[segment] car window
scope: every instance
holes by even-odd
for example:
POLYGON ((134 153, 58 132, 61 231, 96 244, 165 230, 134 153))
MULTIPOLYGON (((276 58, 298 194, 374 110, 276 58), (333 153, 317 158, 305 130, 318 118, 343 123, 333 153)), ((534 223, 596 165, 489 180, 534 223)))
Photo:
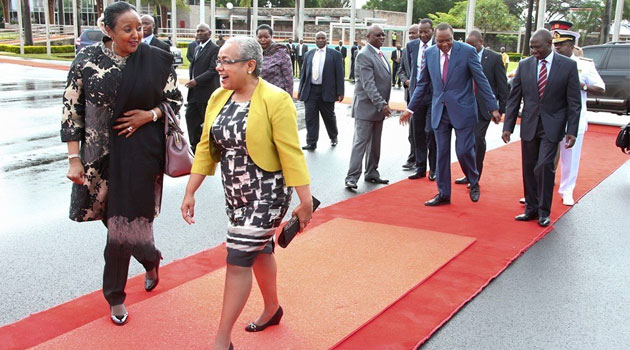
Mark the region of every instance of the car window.
POLYGON ((606 48, 602 47, 598 47, 590 48, 587 47, 582 49, 585 57, 593 59, 593 60, 595 64, 598 69, 601 67, 601 62, 603 54, 604 53, 606 48))
POLYGON ((608 62, 607 69, 622 69, 626 70, 630 69, 630 46, 628 47, 613 47, 608 62))
POLYGON ((100 31, 86 31, 85 34, 89 41, 99 41, 102 39, 103 35, 100 31))

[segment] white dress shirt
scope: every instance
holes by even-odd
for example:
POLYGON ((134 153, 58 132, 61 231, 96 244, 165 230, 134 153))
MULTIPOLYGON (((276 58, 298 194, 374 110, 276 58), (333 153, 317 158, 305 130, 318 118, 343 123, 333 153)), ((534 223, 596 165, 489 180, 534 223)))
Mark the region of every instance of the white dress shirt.
POLYGON ((429 42, 425 43, 420 40, 419 47, 419 49, 417 59, 417 77, 419 80, 422 66, 422 61, 424 58, 424 51, 433 45, 433 40, 429 40, 429 42), (427 45, 426 49, 423 45, 427 45))
MULTIPOLYGON (((546 61, 547 77, 547 81, 549 76, 549 75, 553 59, 554 52, 552 48, 552 50, 551 53, 546 57, 543 59, 546 61)), ((537 65, 537 72, 536 79, 538 79, 542 65, 542 60, 538 60, 537 65)))
POLYGON ((384 56, 384 55, 380 49, 378 49, 369 43, 366 44, 368 45, 374 49, 380 57, 387 70, 390 71, 390 67, 389 64, 384 56))
POLYGON ((151 42, 153 38, 153 34, 152 34, 148 36, 143 38, 142 41, 147 44, 150 45, 150 41, 151 42))
POLYGON ((325 61, 326 57, 326 47, 322 48, 323 49, 316 48, 313 56, 312 65, 312 69, 311 73, 312 73, 311 83, 315 85, 322 85, 322 75, 325 61))

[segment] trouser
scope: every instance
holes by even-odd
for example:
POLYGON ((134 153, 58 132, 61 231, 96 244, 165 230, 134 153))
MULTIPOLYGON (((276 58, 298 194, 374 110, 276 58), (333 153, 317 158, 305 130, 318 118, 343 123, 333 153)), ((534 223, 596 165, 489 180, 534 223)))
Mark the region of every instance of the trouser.
POLYGON ((296 77, 298 76, 298 72, 297 61, 295 57, 293 56, 291 56, 292 66, 293 71, 293 75, 296 77))
POLYGON ((392 86, 398 84, 399 88, 401 85, 401 81, 397 73, 400 65, 400 63, 394 62, 393 61, 392 76, 392 86))
POLYGON ((355 71, 355 58, 352 58, 351 61, 351 65, 350 69, 349 78, 350 79, 354 80, 355 78, 354 69, 355 71))
POLYGON ((560 185, 558 191, 560 195, 572 195, 575 187, 578 174, 581 152, 584 137, 584 133, 579 133, 574 146, 570 148, 566 148, 561 143, 560 148, 561 176, 560 185))
POLYGON ((488 127, 489 127, 490 121, 480 117, 480 118, 475 126, 475 147, 476 163, 477 169, 479 173, 480 178, 482 173, 483 168, 483 164, 487 147, 486 140, 486 135, 488 127))
POLYGON ((298 64, 298 69, 300 73, 299 77, 300 76, 301 78, 301 71, 304 59, 303 60, 303 56, 298 56, 297 60, 298 64))
POLYGON ((558 142, 553 142, 547 139, 541 122, 539 119, 536 136, 530 141, 521 140, 522 156, 522 164, 524 191, 526 203, 525 213, 530 214, 538 213, 539 217, 546 217, 550 215, 553 192, 555 172, 554 161, 558 147, 558 142))
MULTIPOLYGON (((436 177, 439 194, 443 197, 450 198, 451 192, 450 151, 451 141, 451 135, 454 128, 450 121, 446 106, 444 108, 441 119, 437 129, 434 130, 437 144, 437 168, 436 177)), ((456 129, 455 130, 456 139, 455 143, 456 149, 456 154, 461 168, 471 185, 476 185, 479 177, 476 167, 476 162, 474 142, 474 126, 456 129)))
MULTIPOLYGON (((105 265, 103 276, 103 293, 110 306, 118 305, 124 303, 126 297, 125 288, 127 280, 131 255, 144 266, 146 271, 150 271, 155 268, 158 258, 158 252, 151 237, 150 241, 142 242, 127 242, 123 243, 110 239, 109 234, 104 252, 105 265)), ((131 235, 132 227, 129 230, 131 235)))
POLYGON ((204 121, 205 114, 207 103, 191 102, 187 104, 186 116, 185 116, 187 125, 188 135, 193 153, 195 152, 197 143, 200 141, 202 132, 202 125, 204 121))
POLYGON ((380 158, 380 152, 381 140, 383 121, 368 121, 355 118, 355 131, 353 140, 353 144, 348 173, 345 180, 357 181, 361 175, 362 169, 362 162, 365 155, 365 178, 379 178, 378 165, 380 158))
POLYGON ((436 158, 437 150, 434 132, 430 125, 431 117, 431 104, 426 104, 420 106, 416 112, 412 116, 411 121, 413 132, 412 143, 413 145, 414 159, 416 166, 420 172, 427 170, 427 155, 429 162, 429 167, 432 171, 436 169, 436 158))
POLYGON ((331 140, 337 140, 338 131, 334 109, 334 102, 325 102, 322 97, 323 89, 321 85, 311 85, 309 96, 305 102, 305 119, 307 131, 307 135, 306 140, 308 145, 313 145, 317 143, 319 135, 319 118, 320 112, 328 134, 331 140))

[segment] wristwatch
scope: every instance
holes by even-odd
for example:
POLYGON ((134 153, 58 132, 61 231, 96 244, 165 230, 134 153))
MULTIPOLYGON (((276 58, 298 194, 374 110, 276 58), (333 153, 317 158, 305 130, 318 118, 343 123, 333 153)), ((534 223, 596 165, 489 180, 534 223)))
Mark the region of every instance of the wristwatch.
POLYGON ((583 91, 587 91, 587 86, 585 83, 582 89, 583 91))

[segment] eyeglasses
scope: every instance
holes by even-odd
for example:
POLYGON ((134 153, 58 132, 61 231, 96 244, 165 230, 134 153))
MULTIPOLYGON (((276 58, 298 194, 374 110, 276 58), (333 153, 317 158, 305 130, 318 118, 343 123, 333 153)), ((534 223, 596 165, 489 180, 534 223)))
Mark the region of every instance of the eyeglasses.
POLYGON ((240 62, 244 62, 252 60, 248 58, 241 58, 239 59, 231 60, 227 60, 217 59, 216 61, 216 65, 217 67, 221 65, 231 65, 240 62))

